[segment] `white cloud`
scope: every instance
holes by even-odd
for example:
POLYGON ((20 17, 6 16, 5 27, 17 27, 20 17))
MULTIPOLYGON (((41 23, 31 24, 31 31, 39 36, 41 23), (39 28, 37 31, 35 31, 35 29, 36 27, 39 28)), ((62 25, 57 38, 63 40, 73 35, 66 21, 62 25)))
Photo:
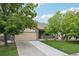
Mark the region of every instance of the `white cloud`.
MULTIPOLYGON (((35 18, 38 22, 42 22, 47 23, 49 18, 53 16, 55 14, 44 14, 40 16, 36 16, 35 18)), ((68 11, 73 11, 78 12, 79 10, 79 8, 76 8, 72 7, 72 8, 65 10, 61 10, 61 14, 62 12, 63 14, 67 12, 68 11)), ((40 5, 41 5, 41 4, 40 3, 40 5)))
POLYGON ((39 22, 43 22, 47 23, 49 18, 53 16, 53 14, 43 14, 45 15, 38 16, 37 15, 35 19, 39 22))
POLYGON ((61 13, 63 13, 63 14, 67 12, 67 10, 62 10, 61 13))
POLYGON ((78 8, 73 7, 69 9, 70 11, 79 10, 79 6, 78 8))
POLYGON ((45 14, 41 16, 41 19, 48 19, 54 15, 51 14, 45 14))
POLYGON ((61 13, 66 13, 67 11, 71 11, 78 12, 79 11, 79 7, 75 8, 77 7, 73 7, 71 8, 66 10, 62 10, 61 13))

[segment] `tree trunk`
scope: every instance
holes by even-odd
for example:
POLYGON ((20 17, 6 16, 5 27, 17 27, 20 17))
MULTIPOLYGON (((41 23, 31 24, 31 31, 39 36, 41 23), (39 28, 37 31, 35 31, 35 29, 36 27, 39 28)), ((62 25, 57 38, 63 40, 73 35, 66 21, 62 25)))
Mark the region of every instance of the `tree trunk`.
POLYGON ((68 41, 69 37, 67 36, 65 36, 65 40, 68 41))
POLYGON ((15 35, 12 35, 12 39, 14 42, 15 44, 15 35))
POLYGON ((13 35, 13 39, 15 42, 15 35, 13 35))
POLYGON ((7 39, 8 41, 7 34, 4 34, 4 38, 5 46, 8 46, 7 39))

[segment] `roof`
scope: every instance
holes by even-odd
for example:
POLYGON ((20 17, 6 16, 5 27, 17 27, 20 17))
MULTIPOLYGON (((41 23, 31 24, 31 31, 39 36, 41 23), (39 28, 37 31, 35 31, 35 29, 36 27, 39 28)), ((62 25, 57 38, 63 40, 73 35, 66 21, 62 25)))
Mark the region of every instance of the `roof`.
POLYGON ((45 28, 47 24, 43 23, 38 23, 38 27, 37 25, 38 29, 44 29, 45 28))
POLYGON ((24 32, 35 32, 35 30, 27 28, 27 29, 24 30, 24 32))
MULTIPOLYGON (((38 29, 43 30, 46 26, 48 24, 42 23, 38 23, 37 26, 38 29)), ((35 30, 27 28, 27 29, 24 30, 24 32, 35 32, 35 30)))

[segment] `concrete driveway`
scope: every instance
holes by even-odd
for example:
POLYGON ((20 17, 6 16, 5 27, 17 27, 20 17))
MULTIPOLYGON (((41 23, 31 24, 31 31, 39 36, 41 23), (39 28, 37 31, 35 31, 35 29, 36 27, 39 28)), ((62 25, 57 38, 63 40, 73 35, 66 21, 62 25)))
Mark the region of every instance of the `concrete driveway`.
POLYGON ((66 56, 69 55, 61 51, 47 45, 39 41, 16 41, 16 44, 19 56, 66 56))
POLYGON ((29 42, 31 41, 16 41, 16 44, 19 56, 46 56, 46 55, 33 45, 29 42))

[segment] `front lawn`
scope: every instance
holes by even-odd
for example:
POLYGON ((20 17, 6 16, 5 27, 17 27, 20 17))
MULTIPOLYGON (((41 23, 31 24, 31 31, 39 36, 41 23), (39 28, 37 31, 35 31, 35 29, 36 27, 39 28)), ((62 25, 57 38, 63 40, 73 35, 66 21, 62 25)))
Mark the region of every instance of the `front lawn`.
POLYGON ((1 45, 0 46, 0 56, 17 56, 18 54, 17 49, 15 44, 9 44, 9 46, 5 47, 7 46, 1 45))
POLYGON ((66 53, 70 54, 79 53, 79 41, 57 41, 51 40, 47 40, 45 41, 41 41, 44 43, 50 46, 58 49, 66 53))

